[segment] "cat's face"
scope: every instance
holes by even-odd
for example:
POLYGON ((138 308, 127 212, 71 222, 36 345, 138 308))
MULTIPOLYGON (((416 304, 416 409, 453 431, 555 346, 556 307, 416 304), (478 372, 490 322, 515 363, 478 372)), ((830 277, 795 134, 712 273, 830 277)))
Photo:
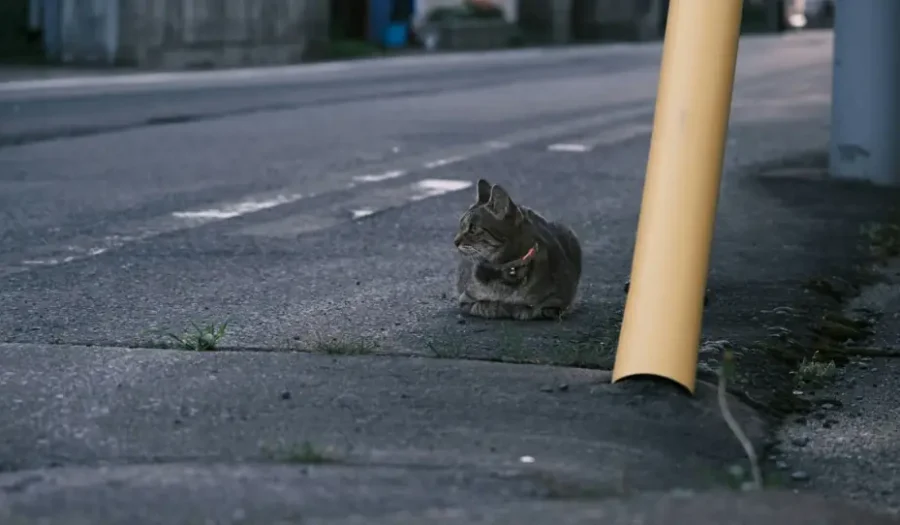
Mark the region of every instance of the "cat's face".
POLYGON ((498 185, 491 186, 487 181, 479 179, 476 201, 460 218, 459 229, 453 242, 461 254, 468 258, 478 260, 496 260, 518 231, 520 222, 520 213, 505 191, 498 185))

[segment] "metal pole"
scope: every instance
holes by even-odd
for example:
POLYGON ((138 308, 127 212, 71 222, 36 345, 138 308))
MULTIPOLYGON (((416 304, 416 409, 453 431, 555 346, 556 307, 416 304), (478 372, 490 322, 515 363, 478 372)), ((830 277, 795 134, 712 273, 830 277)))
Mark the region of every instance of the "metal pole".
POLYGON ((742 0, 672 0, 669 8, 653 130, 628 294, 613 375, 613 382, 632 376, 649 375, 667 378, 694 392, 704 296, 730 109, 742 12, 742 0))
POLYGON ((834 37, 834 59, 831 124, 831 137, 829 149, 830 172, 833 177, 864 180, 883 185, 900 185, 900 56, 900 0, 838 0, 835 4, 834 37))

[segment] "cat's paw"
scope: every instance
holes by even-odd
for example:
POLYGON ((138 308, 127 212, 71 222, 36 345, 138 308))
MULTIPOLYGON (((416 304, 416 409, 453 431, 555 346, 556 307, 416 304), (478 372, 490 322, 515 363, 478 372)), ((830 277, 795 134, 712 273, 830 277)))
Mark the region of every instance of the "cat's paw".
POLYGON ((539 311, 527 306, 519 306, 512 309, 511 316, 513 319, 522 321, 534 319, 540 315, 539 311))
POLYGON ((477 302, 466 294, 466 293, 462 293, 458 298, 458 307, 460 311, 463 315, 472 316, 477 315, 472 312, 473 307, 477 302))
POLYGON ((464 308, 461 306, 463 313, 471 316, 484 318, 488 319, 507 318, 511 317, 510 313, 505 305, 494 301, 476 301, 469 304, 464 308))
POLYGON ((563 309, 556 307, 545 307, 540 310, 540 315, 542 318, 554 320, 560 320, 563 314, 563 309))

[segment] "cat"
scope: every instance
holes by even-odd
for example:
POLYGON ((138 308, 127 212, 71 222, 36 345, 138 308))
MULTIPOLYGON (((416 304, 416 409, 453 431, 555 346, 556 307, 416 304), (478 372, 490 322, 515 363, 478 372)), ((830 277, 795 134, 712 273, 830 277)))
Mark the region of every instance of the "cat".
POLYGON ((582 250, 577 236, 569 227, 546 219, 531 209, 515 204, 507 192, 500 186, 479 178, 476 187, 476 201, 462 214, 454 243, 461 256, 458 268, 457 288, 459 309, 466 315, 487 318, 510 318, 520 320, 543 319, 559 319, 570 310, 578 289, 582 268, 582 250))

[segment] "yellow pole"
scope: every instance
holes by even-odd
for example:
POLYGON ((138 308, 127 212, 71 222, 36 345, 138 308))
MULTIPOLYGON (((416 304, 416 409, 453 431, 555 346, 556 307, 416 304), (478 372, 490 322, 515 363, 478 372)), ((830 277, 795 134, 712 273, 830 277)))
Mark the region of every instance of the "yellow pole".
POLYGON ((613 373, 614 382, 630 376, 647 375, 668 378, 694 393, 704 297, 733 87, 743 0, 671 0, 664 44, 653 130, 631 273, 631 278, 613 373))

